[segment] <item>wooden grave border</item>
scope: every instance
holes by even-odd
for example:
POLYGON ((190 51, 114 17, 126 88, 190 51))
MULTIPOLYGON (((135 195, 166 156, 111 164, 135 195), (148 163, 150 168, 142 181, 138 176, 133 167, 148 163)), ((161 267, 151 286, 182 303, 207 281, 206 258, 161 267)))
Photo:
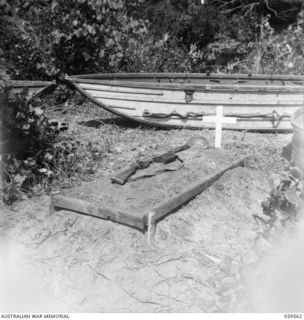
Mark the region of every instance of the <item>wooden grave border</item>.
POLYGON ((149 245, 152 244, 155 239, 156 224, 159 220, 188 202, 196 196, 205 190, 224 175, 228 171, 241 166, 245 166, 248 160, 248 156, 245 156, 232 163, 231 165, 214 173, 204 177, 184 189, 176 195, 167 199, 147 212, 140 216, 127 211, 103 207, 99 207, 97 203, 90 202, 83 200, 67 197, 60 195, 55 195, 51 197, 50 214, 54 213, 54 211, 62 209, 76 212, 93 217, 97 217, 133 227, 144 232, 147 230, 148 240, 149 245))

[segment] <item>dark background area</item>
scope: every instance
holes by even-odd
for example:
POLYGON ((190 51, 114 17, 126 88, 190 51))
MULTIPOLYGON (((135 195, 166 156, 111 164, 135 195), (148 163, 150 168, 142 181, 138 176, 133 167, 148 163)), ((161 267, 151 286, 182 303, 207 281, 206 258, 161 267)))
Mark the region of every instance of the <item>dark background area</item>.
POLYGON ((50 79, 63 73, 69 74, 103 72, 207 72, 256 73, 301 74, 303 69, 303 0, 206 0, 204 5, 200 0, 116 0, 112 1, 102 0, 73 0, 69 1, 59 0, 0 0, 0 66, 14 79, 50 79))

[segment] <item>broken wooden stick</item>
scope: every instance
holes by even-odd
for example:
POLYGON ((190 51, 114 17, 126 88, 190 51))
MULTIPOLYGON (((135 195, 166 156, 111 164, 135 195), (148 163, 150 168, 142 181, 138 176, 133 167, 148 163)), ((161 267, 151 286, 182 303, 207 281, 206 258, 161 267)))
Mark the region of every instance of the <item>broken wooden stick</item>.
POLYGON ((144 217, 137 216, 129 212, 112 209, 104 207, 100 207, 97 203, 89 202, 84 200, 72 198, 60 195, 56 195, 51 198, 50 214, 56 210, 60 210, 60 209, 72 211, 87 215, 104 219, 130 226, 143 230, 145 229, 145 224, 144 217))
POLYGON ((162 217, 177 209, 196 196, 213 184, 216 181, 226 172, 237 167, 245 165, 246 160, 248 160, 248 157, 244 157, 234 162, 232 165, 231 165, 213 174, 207 176, 197 182, 186 188, 177 195, 173 197, 166 200, 157 206, 152 209, 149 213, 148 226, 148 239, 149 243, 152 243, 155 232, 156 221, 162 217))

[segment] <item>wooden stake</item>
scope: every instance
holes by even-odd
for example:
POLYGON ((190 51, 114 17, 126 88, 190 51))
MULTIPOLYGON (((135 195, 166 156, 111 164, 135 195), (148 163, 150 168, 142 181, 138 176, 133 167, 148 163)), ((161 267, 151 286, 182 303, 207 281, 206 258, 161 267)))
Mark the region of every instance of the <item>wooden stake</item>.
POLYGON ((54 198, 52 196, 50 199, 49 214, 49 215, 53 215, 55 212, 54 198))
POLYGON ((155 213, 153 212, 149 212, 148 215, 148 244, 151 245, 152 245, 155 239, 156 225, 156 223, 154 219, 155 213))
POLYGON ((215 148, 221 148, 221 140, 222 130, 223 112, 223 106, 217 106, 216 109, 217 109, 216 114, 216 125, 215 142, 215 148))

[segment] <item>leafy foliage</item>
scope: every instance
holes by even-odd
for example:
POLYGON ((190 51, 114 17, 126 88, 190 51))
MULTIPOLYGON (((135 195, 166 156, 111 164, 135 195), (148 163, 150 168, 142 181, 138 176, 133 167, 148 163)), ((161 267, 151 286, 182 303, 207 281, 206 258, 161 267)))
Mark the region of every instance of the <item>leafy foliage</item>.
POLYGON ((266 21, 262 30, 263 34, 259 46, 263 73, 290 74, 303 74, 304 60, 303 56, 304 32, 304 14, 303 10, 299 17, 297 25, 291 26, 286 30, 285 30, 280 33, 275 33, 275 32, 266 21))
POLYGON ((42 61, 44 54, 40 40, 32 26, 28 22, 21 20, 17 20, 12 17, 7 16, 2 18, 0 29, 0 37, 2 45, 1 59, 6 66, 8 71, 13 78, 45 78, 45 73, 36 68, 36 65, 42 61))
POLYGON ((282 175, 274 175, 270 177, 272 188, 268 198, 261 203, 263 214, 267 216, 272 217, 276 216, 276 211, 283 212, 288 215, 295 216, 298 212, 304 196, 303 189, 303 175, 300 169, 296 167, 291 167, 289 171, 282 175))
POLYGON ((0 31, 0 40, 4 43, 3 58, 17 70, 12 73, 13 77, 39 78, 43 75, 51 77, 61 72, 68 73, 107 71, 118 71, 120 62, 123 56, 123 49, 121 44, 124 40, 124 29, 128 22, 123 10, 123 2, 119 0, 110 1, 106 0, 78 0, 66 1, 62 0, 46 1, 29 0, 24 3, 15 0, 12 17, 4 16, 0 31))
MULTIPOLYGON (((223 16, 223 25, 231 25, 227 29, 221 28, 219 32, 215 37, 215 41, 207 46, 205 58, 214 69, 224 72, 284 74, 301 74, 303 69, 302 55, 303 39, 303 10, 299 13, 301 6, 298 1, 294 1, 293 15, 296 9, 296 15, 285 19, 283 25, 289 25, 288 29, 278 28, 278 25, 273 23, 274 17, 278 18, 278 13, 274 2, 270 2, 265 0, 261 1, 254 1, 250 0, 242 1, 237 0, 233 1, 221 1, 215 0, 211 3, 217 3, 223 16)), ((286 4, 289 9, 292 2, 292 0, 286 4)), ((281 5, 283 1, 279 1, 281 5)))
POLYGON ((172 0, 167 0, 163 1, 159 0, 146 0, 144 6, 137 7, 138 12, 135 16, 140 16, 149 22, 150 32, 158 39, 162 38, 164 34, 170 34, 171 37, 175 39, 177 44, 182 47, 190 48, 190 45, 195 43, 200 50, 213 40, 213 37, 216 30, 219 30, 220 24, 218 17, 219 13, 216 7, 209 4, 201 5, 201 1, 190 1, 184 0, 180 1, 172 0))
POLYGON ((37 79, 52 78, 63 73, 69 74, 103 72, 172 71, 182 71, 203 72, 208 71, 241 72, 298 73, 303 69, 295 67, 300 63, 301 67, 303 25, 301 16, 297 18, 302 5, 300 1, 244 0, 208 0, 203 6, 199 0, 164 0, 73 0, 69 1, 59 0, 11 0, 8 6, 7 1, 1 0, 0 17, 0 62, 6 66, 13 78, 20 79, 37 79), (280 51, 290 47, 292 51, 288 63, 284 64, 280 51), (286 29, 291 24, 291 30, 286 29), (285 67, 292 64, 294 67, 285 67))
POLYGON ((301 212, 301 209, 303 205, 304 196, 303 181, 303 174, 298 167, 290 167, 288 171, 284 172, 280 175, 274 174, 269 177, 269 181, 272 189, 267 198, 261 202, 263 217, 254 213, 253 216, 257 223, 264 227, 263 236, 265 237, 269 237, 272 231, 278 231, 290 223, 294 223, 301 212))
POLYGON ((5 141, 3 153, 3 202, 10 204, 24 195, 30 195, 37 194, 43 191, 50 191, 53 185, 65 185, 70 179, 93 173, 97 170, 97 163, 104 155, 104 150, 101 148, 95 150, 93 144, 84 145, 71 135, 59 135, 59 128, 52 125, 52 121, 45 116, 44 111, 41 107, 41 102, 38 100, 30 102, 26 100, 26 90, 15 97, 15 99, 10 101, 4 111, 4 135, 3 140, 5 141))
POLYGON ((4 153, 4 202, 9 203, 18 199, 20 190, 29 191, 44 178, 49 178, 53 175, 52 168, 47 164, 49 160, 49 152, 52 148, 56 138, 56 132, 52 130, 43 114, 43 111, 38 107, 34 107, 26 102, 26 91, 24 91, 8 104, 4 113, 4 120, 5 124, 4 131, 5 144, 4 153))

